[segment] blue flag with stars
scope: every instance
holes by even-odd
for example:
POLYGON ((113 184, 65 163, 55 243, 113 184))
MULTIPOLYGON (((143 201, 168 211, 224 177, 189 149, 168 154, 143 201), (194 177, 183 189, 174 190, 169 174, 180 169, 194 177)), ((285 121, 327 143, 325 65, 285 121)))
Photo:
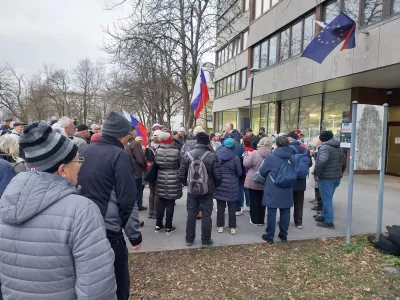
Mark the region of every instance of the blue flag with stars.
POLYGON ((328 24, 326 26, 311 42, 307 47, 302 54, 302 57, 306 57, 317 62, 321 64, 331 51, 344 41, 341 51, 345 49, 350 49, 355 48, 355 29, 356 25, 355 21, 350 18, 345 14, 342 11, 337 17, 328 24))

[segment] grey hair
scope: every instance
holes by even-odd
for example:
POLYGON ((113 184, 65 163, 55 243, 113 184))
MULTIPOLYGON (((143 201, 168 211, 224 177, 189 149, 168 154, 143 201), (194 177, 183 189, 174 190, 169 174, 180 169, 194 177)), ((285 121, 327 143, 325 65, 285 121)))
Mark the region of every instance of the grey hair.
POLYGON ((269 137, 265 137, 261 139, 257 146, 258 148, 261 147, 267 147, 271 148, 272 146, 272 139, 269 137))
POLYGON ((63 128, 67 128, 72 122, 73 124, 73 120, 68 117, 67 117, 63 116, 65 117, 60 118, 56 124, 59 124, 59 127, 63 128))
POLYGON ((287 137, 285 136, 278 136, 276 139, 276 143, 278 147, 290 146, 289 145, 289 141, 287 137))
POLYGON ((5 155, 10 156, 16 161, 19 156, 19 141, 18 139, 13 137, 9 134, 7 134, 0 137, 0 151, 4 153, 5 155))
POLYGON ((58 133, 62 135, 66 136, 66 134, 65 129, 60 126, 60 124, 56 123, 54 125, 53 123, 52 129, 58 133))

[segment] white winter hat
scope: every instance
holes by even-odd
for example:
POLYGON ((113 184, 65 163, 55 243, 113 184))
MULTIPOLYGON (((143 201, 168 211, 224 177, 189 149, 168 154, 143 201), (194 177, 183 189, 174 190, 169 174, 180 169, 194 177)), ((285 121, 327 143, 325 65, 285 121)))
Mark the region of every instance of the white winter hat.
POLYGON ((193 135, 195 136, 199 133, 203 132, 204 134, 205 130, 200 126, 196 126, 193 131, 193 135))

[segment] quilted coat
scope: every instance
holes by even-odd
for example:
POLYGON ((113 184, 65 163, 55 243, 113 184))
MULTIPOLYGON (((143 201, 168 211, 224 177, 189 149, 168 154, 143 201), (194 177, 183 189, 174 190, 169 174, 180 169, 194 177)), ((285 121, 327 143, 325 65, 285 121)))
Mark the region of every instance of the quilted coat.
POLYGON ((156 151, 155 160, 157 167, 156 193, 159 198, 168 199, 178 199, 182 197, 182 185, 179 179, 178 171, 180 166, 181 155, 179 149, 173 144, 162 144, 156 151))
POLYGON ((96 204, 84 197, 78 195, 73 185, 62 177, 56 175, 40 172, 25 172, 17 175, 9 184, 0 201, 0 282, 1 288, 0 299, 9 300, 91 299, 96 300, 116 300, 116 283, 114 273, 114 253, 107 239, 103 218, 96 204))
POLYGON ((265 146, 261 147, 257 150, 250 153, 243 158, 243 163, 244 167, 248 169, 248 171, 246 177, 244 186, 249 189, 258 190, 264 190, 264 184, 262 184, 258 183, 253 180, 254 174, 259 170, 260 166, 266 157, 271 154, 272 151, 270 147, 266 147, 265 146))

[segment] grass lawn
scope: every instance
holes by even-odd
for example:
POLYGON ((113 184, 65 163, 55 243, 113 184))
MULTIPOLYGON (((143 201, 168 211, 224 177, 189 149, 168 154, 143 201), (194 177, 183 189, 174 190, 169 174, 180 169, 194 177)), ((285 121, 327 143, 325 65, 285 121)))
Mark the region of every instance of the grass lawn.
MULTIPOLYGON (((196 249, 135 254, 130 255, 131 289, 131 299, 260 299, 396 299, 400 300, 400 276, 390 275, 383 270, 382 265, 387 264, 389 260, 374 249, 364 237, 355 237, 351 246, 344 246, 345 238, 338 238, 291 242, 284 244, 269 245, 265 244, 219 247, 208 249, 196 249)), ((391 259, 390 263, 400 263, 400 260, 391 259)))

